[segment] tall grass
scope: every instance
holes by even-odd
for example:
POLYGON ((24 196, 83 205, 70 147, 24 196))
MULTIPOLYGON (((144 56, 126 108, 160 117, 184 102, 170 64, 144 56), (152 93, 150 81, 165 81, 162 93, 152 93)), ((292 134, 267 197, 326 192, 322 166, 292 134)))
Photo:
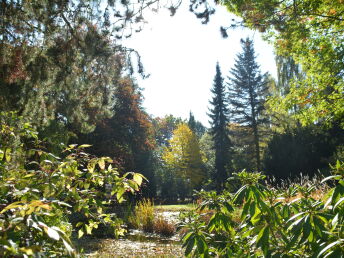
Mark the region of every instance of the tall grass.
POLYGON ((154 211, 154 206, 152 201, 148 199, 142 199, 144 200, 139 201, 135 208, 135 211, 133 215, 129 217, 129 224, 135 228, 137 228, 142 230, 146 232, 153 232, 154 230, 154 216, 155 218, 154 211))
POLYGON ((167 237, 172 236, 175 232, 175 225, 169 222, 161 215, 156 215, 154 205, 152 201, 148 199, 144 199, 137 203, 134 213, 128 219, 129 224, 133 227, 144 231, 150 233, 154 232, 167 237))

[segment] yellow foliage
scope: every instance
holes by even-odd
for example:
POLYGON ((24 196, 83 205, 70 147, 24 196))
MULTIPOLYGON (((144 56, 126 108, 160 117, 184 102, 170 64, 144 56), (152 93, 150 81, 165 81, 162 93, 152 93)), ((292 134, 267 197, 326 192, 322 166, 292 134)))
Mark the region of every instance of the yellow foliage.
POLYGON ((190 129, 186 124, 180 124, 173 132, 173 137, 169 142, 170 146, 165 148, 163 158, 167 165, 174 169, 179 176, 185 179, 189 179, 191 186, 195 186, 200 184, 204 178, 205 174, 202 157, 198 140, 196 136, 190 129))

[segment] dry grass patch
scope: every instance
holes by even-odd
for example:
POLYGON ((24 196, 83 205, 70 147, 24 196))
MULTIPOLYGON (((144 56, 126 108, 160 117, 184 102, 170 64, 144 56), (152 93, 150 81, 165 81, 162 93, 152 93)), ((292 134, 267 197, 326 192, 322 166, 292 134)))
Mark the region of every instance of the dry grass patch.
POLYGON ((160 215, 158 215, 154 222, 154 232, 163 236, 169 237, 174 235, 176 231, 175 225, 171 223, 166 220, 160 215))

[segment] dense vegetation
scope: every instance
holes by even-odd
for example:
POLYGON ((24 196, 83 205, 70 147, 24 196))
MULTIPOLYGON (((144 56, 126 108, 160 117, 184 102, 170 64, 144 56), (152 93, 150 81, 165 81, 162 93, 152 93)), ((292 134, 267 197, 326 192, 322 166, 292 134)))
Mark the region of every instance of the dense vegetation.
MULTIPOLYGON (((188 230, 183 239, 186 255, 200 257, 219 256, 240 257, 255 256, 278 257, 301 256, 340 257, 344 252, 343 228, 344 202, 343 160, 344 156, 344 50, 343 45, 344 5, 342 0, 271 0, 244 1, 236 0, 215 1, 239 17, 227 27, 221 27, 221 34, 226 37, 232 27, 245 26, 259 31, 275 47, 278 80, 259 69, 252 39, 241 39, 242 51, 237 54, 234 67, 229 71, 221 71, 220 63, 216 65, 213 85, 209 85, 209 114, 210 129, 205 128, 191 113, 187 120, 175 116, 153 117, 144 110, 142 90, 136 81, 135 76, 146 77, 139 53, 124 46, 122 40, 141 30, 148 9, 168 8, 172 16, 180 5, 180 1, 102 1, 35 0, 31 1, 3 0, 0 4, 0 242, 0 256, 77 256, 72 239, 106 228, 114 237, 125 234, 119 206, 128 210, 144 197, 163 203, 189 202, 196 198, 202 203, 199 209, 184 216, 184 230, 188 230), (292 183, 301 173, 311 178, 316 174, 324 178, 322 185, 310 181, 298 184, 292 183)), ((123 218, 130 224, 158 232, 175 232, 161 217, 154 221, 150 202, 146 199, 131 210, 132 218, 123 218), (148 219, 143 223, 144 213, 148 219)), ((190 0, 190 10, 205 24, 214 15, 213 2, 190 0)))
POLYGON ((235 174, 242 186, 236 193, 232 194, 226 190, 221 195, 214 192, 199 192, 202 202, 197 212, 193 212, 186 217, 184 226, 188 229, 182 240, 186 249, 184 254, 198 257, 339 257, 343 257, 344 245, 344 209, 344 174, 343 165, 339 161, 333 169, 333 176, 323 179, 321 183, 308 181, 304 185, 291 184, 285 188, 276 188, 263 183, 264 176, 259 173, 249 173, 245 171, 235 174), (329 183, 330 179, 335 181, 335 187, 331 188, 322 184, 329 183), (239 220, 232 215, 237 208, 241 211, 239 220))

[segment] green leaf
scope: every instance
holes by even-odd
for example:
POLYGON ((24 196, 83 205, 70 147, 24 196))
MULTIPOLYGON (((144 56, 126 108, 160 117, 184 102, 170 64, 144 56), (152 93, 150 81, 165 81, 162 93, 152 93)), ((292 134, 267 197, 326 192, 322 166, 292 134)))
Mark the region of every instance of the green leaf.
POLYGON ((187 256, 191 253, 193 249, 195 244, 195 240, 194 235, 192 236, 188 239, 185 251, 185 256, 187 256))
POLYGON ((59 233, 55 230, 49 227, 44 227, 45 232, 47 233, 50 238, 56 240, 57 242, 60 238, 59 233))
POLYGON ((291 217, 287 222, 289 222, 300 216, 306 212, 301 212, 291 217))
POLYGON ((333 219, 331 223, 333 228, 335 228, 336 227, 338 223, 339 213, 337 213, 335 217, 333 219))
POLYGON ((86 233, 90 235, 91 235, 92 231, 92 227, 91 226, 86 224, 85 227, 86 229, 86 233))
POLYGON ((66 240, 62 239, 64 245, 69 254, 70 254, 74 252, 74 250, 71 246, 66 240))
POLYGON ((186 234, 183 238, 183 242, 186 243, 190 237, 195 233, 192 232, 190 232, 186 234))
POLYGON ((104 170, 105 168, 105 163, 104 159, 101 158, 98 162, 98 164, 100 168, 100 169, 104 170))
POLYGON ((206 248, 206 244, 202 237, 201 236, 197 236, 196 239, 197 247, 197 251, 198 249, 199 254, 204 254, 206 248))
POLYGON ((261 229, 257 237, 257 247, 261 247, 265 255, 265 257, 268 251, 269 243, 269 227, 268 225, 261 229))
POLYGON ((84 235, 84 231, 81 229, 79 229, 78 232, 78 238, 80 238, 84 235))
POLYGON ((236 193, 233 199, 233 202, 236 203, 242 203, 244 197, 246 193, 247 185, 245 185, 241 187, 236 193))
POLYGON ((87 144, 83 144, 79 146, 78 145, 78 149, 84 148, 88 148, 92 146, 93 145, 87 144))
POLYGON ((344 242, 344 240, 343 239, 339 239, 341 240, 338 240, 334 242, 331 243, 321 250, 317 257, 320 257, 325 253, 335 246, 344 242))
POLYGON ((304 217, 301 218, 292 223, 288 228, 288 230, 293 230, 291 231, 297 232, 301 227, 302 223, 301 223, 304 218, 304 217))
POLYGON ((140 186, 142 183, 143 178, 142 177, 140 174, 136 173, 133 175, 133 180, 140 186))
POLYGON ((341 198, 337 201, 339 202, 336 202, 333 208, 334 209, 336 209, 343 201, 344 203, 344 197, 341 198))

